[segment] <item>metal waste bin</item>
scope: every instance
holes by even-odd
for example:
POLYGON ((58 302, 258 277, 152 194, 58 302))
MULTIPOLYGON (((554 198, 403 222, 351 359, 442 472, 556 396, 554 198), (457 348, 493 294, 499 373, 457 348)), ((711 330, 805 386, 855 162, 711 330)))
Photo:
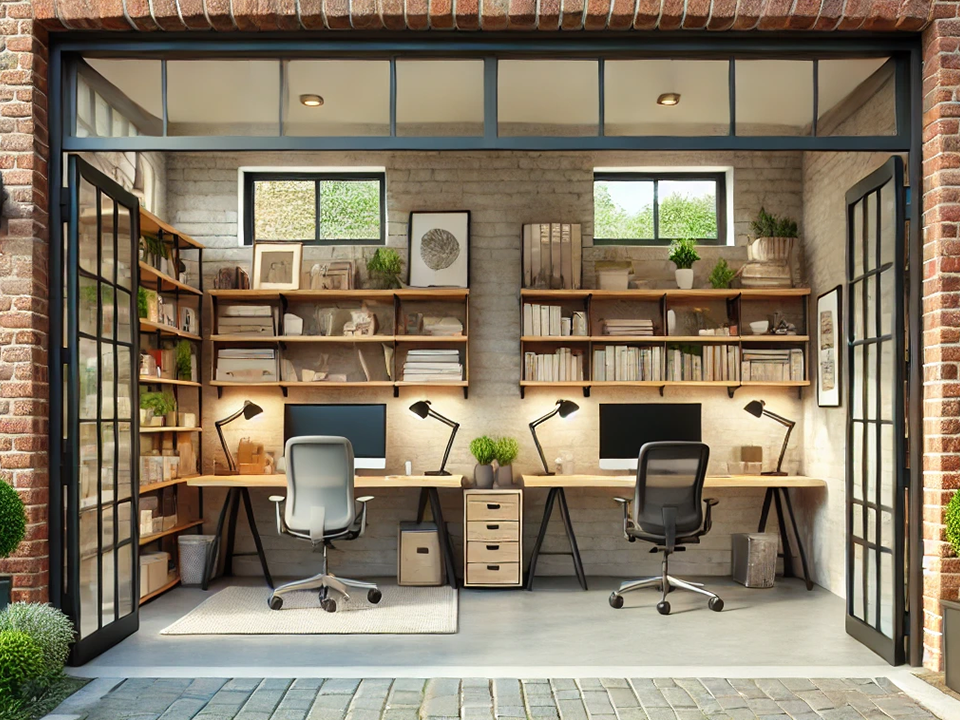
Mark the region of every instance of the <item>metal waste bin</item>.
POLYGON ((778 552, 779 536, 775 533, 745 533, 732 535, 732 553, 731 562, 733 579, 747 587, 754 588, 772 588, 774 584, 778 552))
MULTIPOLYGON (((178 548, 180 577, 182 585, 202 585, 206 564, 215 539, 215 535, 180 535, 178 539, 178 548)), ((211 577, 215 573, 211 570, 211 577)))

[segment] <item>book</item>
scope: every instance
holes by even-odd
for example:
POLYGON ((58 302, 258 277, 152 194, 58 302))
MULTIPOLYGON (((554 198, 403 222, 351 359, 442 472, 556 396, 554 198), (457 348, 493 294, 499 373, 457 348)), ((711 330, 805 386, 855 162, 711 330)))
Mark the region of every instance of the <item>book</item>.
POLYGON ((522 231, 522 270, 523 274, 522 279, 524 289, 532 287, 532 273, 531 240, 534 226, 528 224, 523 226, 522 231))
POLYGON ((560 229, 560 250, 561 254, 560 273, 560 288, 573 289, 572 253, 571 240, 571 224, 561 224, 560 229))
POLYGON ((550 288, 552 268, 550 233, 550 224, 540 224, 540 279, 537 287, 550 288))
POLYGON ((550 239, 550 251, 551 255, 550 264, 550 288, 559 289, 563 287, 561 275, 562 260, 561 245, 561 223, 552 223, 549 225, 550 239))
POLYGON ((572 289, 580 289, 582 286, 582 245, 581 224, 573 224, 571 227, 571 243, 572 285, 572 289))

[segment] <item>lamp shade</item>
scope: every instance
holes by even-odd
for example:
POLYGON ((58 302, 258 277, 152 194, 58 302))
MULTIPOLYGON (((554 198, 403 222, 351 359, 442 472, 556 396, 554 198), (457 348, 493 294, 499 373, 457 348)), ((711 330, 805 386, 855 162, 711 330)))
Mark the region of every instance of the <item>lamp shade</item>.
POLYGON ((430 409, 429 401, 418 401, 409 407, 409 410, 422 419, 427 419, 430 409))
POLYGON ((244 419, 249 420, 263 412, 263 409, 258 405, 248 400, 244 403, 243 411, 244 419))
POLYGON ((758 418, 762 416, 765 404, 763 400, 759 401, 752 401, 745 406, 743 409, 752 415, 758 418))
POLYGON ((565 418, 579 410, 579 406, 572 401, 566 400, 559 400, 559 414, 561 418, 565 418))

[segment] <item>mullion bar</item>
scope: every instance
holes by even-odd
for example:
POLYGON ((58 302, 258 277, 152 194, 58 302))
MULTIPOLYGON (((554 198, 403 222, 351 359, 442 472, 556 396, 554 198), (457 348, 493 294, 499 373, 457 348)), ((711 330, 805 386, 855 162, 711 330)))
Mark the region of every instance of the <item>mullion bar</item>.
POLYGON ((162 137, 168 137, 168 122, 169 124, 168 111, 167 84, 167 61, 165 58, 161 60, 161 91, 162 113, 162 137))
MULTIPOLYGON (((869 593, 869 572, 868 568, 869 558, 865 547, 861 565, 861 593, 862 605, 860 615, 868 625, 872 626, 867 612, 869 593)), ((861 447, 860 481, 861 497, 865 499, 869 496, 867 483, 869 456, 869 444, 867 438, 867 429, 865 425, 861 447)), ((861 410, 861 416, 865 419, 869 418, 867 379, 867 352, 863 352, 859 370, 861 379, 860 388, 860 396, 857 400, 861 410)), ((861 216, 859 241, 862 267, 866 267, 866 235, 867 231, 866 214, 867 203, 863 198, 856 207, 861 216)), ((867 302, 868 291, 865 284, 861 299, 861 307, 855 309, 861 315, 862 326, 866 332, 867 302)), ((869 534, 869 515, 866 503, 861 503, 861 510, 863 534, 865 539, 869 534)))
POLYGON ((812 136, 816 137, 818 133, 819 98, 819 59, 814 59, 813 64, 813 105, 812 128, 812 136))
POLYGON ((598 60, 598 137, 605 137, 605 81, 604 77, 605 73, 605 58, 601 57, 598 60))
POLYGON ((397 79, 396 56, 390 58, 389 65, 389 136, 393 138, 397 136, 397 79))
POLYGON ((653 179, 653 229, 654 239, 657 243, 661 241, 659 230, 659 179, 653 179))
MULTIPOLYGON (((114 601, 114 621, 119 620, 120 596, 119 565, 119 554, 117 548, 119 537, 119 498, 120 494, 118 468, 119 464, 119 392, 120 372, 118 352, 116 340, 119 336, 119 314, 118 309, 119 289, 116 283, 119 263, 118 243, 119 227, 119 201, 112 197, 114 218, 113 227, 113 273, 114 277, 113 296, 113 361, 114 365, 113 400, 113 420, 112 424, 113 438, 113 511, 114 601)), ((133 330, 131 317, 131 334, 133 330)))
MULTIPOLYGON (((97 378, 96 401, 96 438, 98 467, 102 467, 103 459, 102 428, 102 397, 103 377, 102 344, 100 336, 102 332, 102 308, 101 285, 97 285, 97 319, 96 356, 97 378)), ((97 569, 97 602, 96 609, 98 629, 102 628, 103 580, 103 538, 102 499, 103 495, 102 472, 97 472, 97 532, 96 547, 97 569)), ((97 187, 95 193, 97 225, 96 236, 97 240, 96 257, 98 272, 102 272, 102 191, 97 187)))
MULTIPOLYGON (((882 506, 882 470, 883 462, 882 439, 882 425, 877 423, 875 430, 876 434, 875 453, 875 501, 878 506, 882 506)), ((875 241, 873 267, 879 269, 881 265, 882 217, 881 192, 876 190, 874 231, 875 241)), ((882 361, 884 341, 880 340, 876 345, 876 373, 874 381, 876 386, 875 397, 876 405, 875 412, 878 419, 882 417, 881 410, 883 402, 882 361)), ((884 580, 881 574, 882 570, 881 554, 876 552, 876 629, 880 630, 882 623, 881 603, 884 580)), ((881 334, 882 301, 881 274, 877 274, 875 281, 874 306, 875 332, 881 334)), ((878 509, 875 532, 875 540, 878 547, 883 547, 883 533, 882 510, 878 509)))
POLYGON ((321 240, 321 214, 322 210, 321 191, 321 181, 319 178, 314 181, 315 185, 315 242, 320 244, 321 240))
POLYGON ((279 61, 279 136, 282 137, 285 135, 285 109, 287 97, 286 96, 286 77, 285 68, 287 61, 282 59, 279 61))
POLYGON ((736 75, 735 58, 729 58, 728 80, 729 124, 728 137, 736 137, 736 75))
POLYGON ((484 135, 480 144, 484 147, 495 147, 498 143, 499 128, 498 111, 498 61, 496 57, 484 57, 484 135))

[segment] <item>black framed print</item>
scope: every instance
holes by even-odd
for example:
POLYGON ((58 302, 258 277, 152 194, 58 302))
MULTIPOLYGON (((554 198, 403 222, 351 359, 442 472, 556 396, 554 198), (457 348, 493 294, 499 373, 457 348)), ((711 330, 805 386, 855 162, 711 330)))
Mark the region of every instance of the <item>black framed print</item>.
POLYGON ((817 315, 816 319, 817 335, 817 383, 818 403, 819 407, 839 407, 841 403, 841 385, 842 379, 841 348, 842 331, 841 316, 841 285, 819 296, 817 300, 817 315))
POLYGON ((469 241, 470 211, 410 212, 408 239, 409 263, 409 286, 414 287, 452 287, 469 288, 469 241))

